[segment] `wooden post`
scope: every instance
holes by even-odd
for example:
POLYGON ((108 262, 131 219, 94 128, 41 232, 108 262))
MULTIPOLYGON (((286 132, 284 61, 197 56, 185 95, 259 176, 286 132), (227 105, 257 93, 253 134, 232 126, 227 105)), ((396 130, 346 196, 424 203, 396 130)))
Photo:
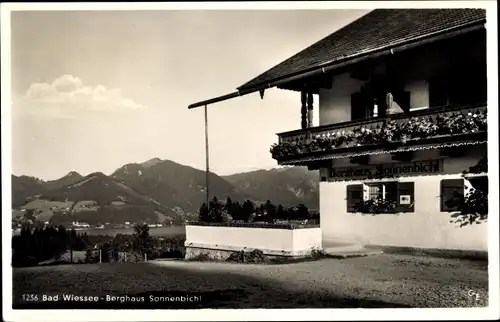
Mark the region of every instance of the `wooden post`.
POLYGON ((102 251, 103 250, 99 249, 99 263, 102 263, 102 251))
POLYGON ((307 112, 308 120, 308 127, 313 127, 313 93, 308 93, 307 104, 308 114, 307 112))
POLYGON ((147 261, 147 253, 144 253, 144 257, 146 263, 147 261))
POLYGON ((307 104, 306 106, 307 100, 307 92, 303 91, 301 93, 301 128, 303 129, 307 128, 307 104))
POLYGON ((208 120, 207 105, 205 105, 205 109, 204 113, 205 119, 205 140, 206 160, 206 203, 208 210, 209 208, 209 203, 210 199, 209 192, 209 151, 208 130, 208 120))

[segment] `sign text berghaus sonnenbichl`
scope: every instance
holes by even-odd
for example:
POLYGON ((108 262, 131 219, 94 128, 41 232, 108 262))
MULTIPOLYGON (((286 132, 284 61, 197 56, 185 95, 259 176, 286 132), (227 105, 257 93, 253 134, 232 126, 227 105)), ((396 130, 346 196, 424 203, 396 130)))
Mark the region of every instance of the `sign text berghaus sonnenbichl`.
POLYGON ((361 178, 359 177, 370 179, 375 178, 410 175, 414 174, 437 173, 442 171, 442 160, 432 160, 428 161, 417 161, 410 163, 406 163, 402 164, 400 163, 388 164, 374 165, 370 167, 360 168, 358 167, 354 168, 335 168, 331 169, 330 176, 332 178, 342 178, 346 179, 353 178, 361 178))

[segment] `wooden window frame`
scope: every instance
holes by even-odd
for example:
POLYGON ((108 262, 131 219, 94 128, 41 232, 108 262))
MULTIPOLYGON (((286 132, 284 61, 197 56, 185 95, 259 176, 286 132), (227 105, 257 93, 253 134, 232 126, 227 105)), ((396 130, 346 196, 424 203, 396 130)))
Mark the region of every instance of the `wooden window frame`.
POLYGON ((455 178, 451 179, 442 179, 440 182, 440 212, 457 212, 457 206, 453 207, 446 206, 446 202, 452 198, 447 193, 446 189, 451 190, 453 189, 460 190, 460 186, 462 191, 462 195, 465 196, 466 186, 465 178, 455 178))
POLYGON ((389 181, 372 181, 349 185, 346 186, 347 202, 347 213, 365 213, 364 211, 358 212, 353 211, 356 200, 365 201, 369 199, 369 186, 378 185, 382 185, 382 197, 385 201, 388 195, 395 195, 396 208, 395 211, 390 213, 409 213, 415 212, 415 183, 411 181, 406 181, 393 180, 389 181), (405 191, 409 191, 411 199, 410 205, 401 205, 400 202, 401 191, 405 191), (387 190, 388 184, 392 184, 395 184, 395 190, 391 193, 387 190), (362 197, 351 199, 353 192, 362 193, 362 197))

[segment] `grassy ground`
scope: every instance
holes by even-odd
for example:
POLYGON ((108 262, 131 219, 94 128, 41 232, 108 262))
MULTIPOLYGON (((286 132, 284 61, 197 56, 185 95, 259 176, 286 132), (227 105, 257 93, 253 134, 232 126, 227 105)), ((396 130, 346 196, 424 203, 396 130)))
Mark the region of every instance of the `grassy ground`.
POLYGON ((30 304, 22 300, 22 294, 37 294, 39 299, 44 294, 48 295, 67 294, 97 296, 102 298, 95 308, 156 308, 163 309, 212 307, 217 308, 329 308, 432 307, 467 307, 486 306, 488 293, 487 262, 402 255, 385 254, 374 256, 341 260, 332 259, 281 265, 247 265, 224 263, 170 261, 153 261, 145 263, 91 264, 44 267, 14 268, 13 308, 38 308, 42 305, 47 308, 51 305, 67 308, 71 305, 76 308, 91 308, 80 303, 30 304), (175 302, 148 302, 150 296, 200 295, 199 300, 193 303, 175 302), (126 295, 130 297, 122 304, 105 301, 106 295, 126 295), (132 302, 134 296, 146 298, 143 305, 132 302))

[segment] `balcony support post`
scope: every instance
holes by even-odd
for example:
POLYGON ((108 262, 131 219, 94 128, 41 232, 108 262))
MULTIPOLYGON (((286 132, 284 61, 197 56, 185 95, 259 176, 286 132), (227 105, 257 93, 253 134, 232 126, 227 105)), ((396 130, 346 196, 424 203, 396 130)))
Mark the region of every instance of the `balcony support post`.
POLYGON ((308 115, 308 128, 314 127, 313 126, 313 103, 314 105, 313 93, 308 93, 307 102, 307 106, 308 112, 307 117, 308 115))
POLYGON ((306 106, 307 100, 307 93, 306 91, 302 91, 301 94, 301 128, 303 129, 307 128, 307 104, 306 106))

